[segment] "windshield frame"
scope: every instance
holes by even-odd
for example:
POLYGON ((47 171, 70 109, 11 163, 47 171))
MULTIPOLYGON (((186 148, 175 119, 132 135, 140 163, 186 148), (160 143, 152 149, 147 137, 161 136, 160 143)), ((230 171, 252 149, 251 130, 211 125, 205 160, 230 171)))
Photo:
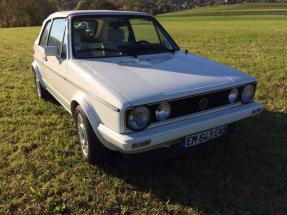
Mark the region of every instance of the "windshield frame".
MULTIPOLYGON (((171 51, 175 52, 180 50, 179 46, 178 46, 174 40, 169 34, 163 27, 155 17, 148 15, 140 15, 142 14, 136 15, 130 15, 122 14, 124 15, 114 14, 103 15, 93 14, 80 14, 78 15, 72 16, 70 20, 71 31, 71 45, 72 57, 76 59, 100 59, 111 58, 122 57, 133 56, 131 55, 125 55, 127 54, 116 56, 103 56, 95 57, 97 56, 87 57, 77 57, 75 53, 74 40, 74 36, 72 28, 73 28, 73 20, 79 18, 91 18, 96 17, 94 18, 111 17, 117 17, 131 19, 137 19, 135 18, 142 19, 146 19, 152 22, 155 27, 158 28, 156 31, 160 30, 165 37, 166 37, 173 49, 169 51, 171 51)), ((165 51, 161 52, 155 53, 154 54, 168 53, 165 51)), ((138 54, 140 55, 149 55, 149 53, 145 54, 138 54)))

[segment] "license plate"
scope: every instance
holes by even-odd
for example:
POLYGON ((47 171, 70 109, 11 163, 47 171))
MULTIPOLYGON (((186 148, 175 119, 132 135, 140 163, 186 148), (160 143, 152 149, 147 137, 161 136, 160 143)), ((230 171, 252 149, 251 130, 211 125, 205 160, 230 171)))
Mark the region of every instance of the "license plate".
POLYGON ((227 126, 225 125, 223 126, 211 129, 194 134, 189 136, 185 137, 183 143, 184 143, 183 147, 186 148, 199 144, 207 142, 211 140, 219 137, 224 135, 226 132, 226 130, 227 126))

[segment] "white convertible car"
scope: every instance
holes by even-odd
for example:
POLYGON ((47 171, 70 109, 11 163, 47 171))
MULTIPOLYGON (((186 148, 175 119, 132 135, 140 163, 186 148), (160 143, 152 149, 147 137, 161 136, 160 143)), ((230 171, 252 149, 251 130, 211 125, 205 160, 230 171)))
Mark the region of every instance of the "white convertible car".
POLYGON ((182 51, 175 42, 154 17, 145 13, 112 11, 69 11, 55 13, 49 16, 44 22, 41 32, 34 45, 34 60, 32 67, 35 74, 36 86, 39 97, 43 99, 48 99, 50 95, 56 98, 59 102, 74 118, 77 126, 79 139, 83 156, 88 162, 93 163, 106 160, 111 151, 120 151, 126 153, 137 153, 177 144, 181 147, 185 148, 210 141, 226 134, 230 124, 235 122, 260 113, 263 109, 262 105, 253 101, 256 88, 256 79, 249 75, 229 67, 190 53, 182 51))

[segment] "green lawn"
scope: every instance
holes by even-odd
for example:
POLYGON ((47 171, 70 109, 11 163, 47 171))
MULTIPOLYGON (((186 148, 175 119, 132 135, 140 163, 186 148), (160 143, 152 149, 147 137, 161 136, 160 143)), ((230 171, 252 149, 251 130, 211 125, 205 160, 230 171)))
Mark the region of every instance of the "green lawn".
POLYGON ((199 7, 197 8, 185 10, 174 12, 162 14, 161 16, 193 16, 214 15, 218 16, 219 15, 232 15, 263 14, 281 14, 286 15, 287 13, 287 3, 250 3, 246 4, 230 4, 226 5, 210 6, 199 7))
POLYGON ((0 173, 0 214, 17 213, 23 214, 65 212, 76 214, 84 214, 94 212, 98 214, 250 214, 287 214, 287 55, 287 23, 286 16, 202 16, 197 17, 163 17, 159 19, 182 48, 242 70, 257 77, 259 82, 256 100, 264 104, 266 111, 259 116, 239 123, 231 144, 225 147, 221 144, 205 145, 195 147, 183 157, 167 160, 152 167, 141 167, 137 170, 130 167, 121 156, 117 156, 106 165, 99 167, 89 165, 82 161, 74 124, 69 114, 59 105, 38 100, 35 93, 31 67, 33 42, 39 31, 39 27, 0 29, 0 173))

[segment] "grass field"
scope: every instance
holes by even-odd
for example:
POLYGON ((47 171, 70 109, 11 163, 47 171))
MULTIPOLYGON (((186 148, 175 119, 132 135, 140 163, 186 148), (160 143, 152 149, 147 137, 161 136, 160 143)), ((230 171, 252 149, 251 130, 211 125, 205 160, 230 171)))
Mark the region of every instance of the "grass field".
POLYGON ((279 14, 283 15, 287 15, 287 3, 275 3, 277 4, 271 3, 250 3, 248 4, 232 4, 213 6, 200 7, 192 9, 178 11, 176 12, 162 14, 161 16, 198 16, 198 15, 202 16, 206 15, 208 16, 213 15, 217 16, 222 15, 256 15, 261 14, 265 15, 267 14, 271 15, 274 14, 279 15, 279 14))
POLYGON ((240 122, 237 126, 237 133, 233 136, 231 144, 226 148, 219 144, 196 146, 183 157, 167 160, 152 167, 131 168, 121 156, 116 156, 110 163, 99 167, 82 162, 73 121, 69 114, 59 105, 38 100, 34 88, 33 77, 31 72, 32 45, 40 27, 0 29, 0 190, 0 213, 41 214, 66 212, 76 214, 160 214, 287 214, 287 44, 287 23, 286 16, 249 16, 215 17, 211 16, 160 18, 160 22, 164 25, 182 48, 237 68, 257 77, 259 82, 256 100, 264 104, 266 111, 260 116, 240 122))

